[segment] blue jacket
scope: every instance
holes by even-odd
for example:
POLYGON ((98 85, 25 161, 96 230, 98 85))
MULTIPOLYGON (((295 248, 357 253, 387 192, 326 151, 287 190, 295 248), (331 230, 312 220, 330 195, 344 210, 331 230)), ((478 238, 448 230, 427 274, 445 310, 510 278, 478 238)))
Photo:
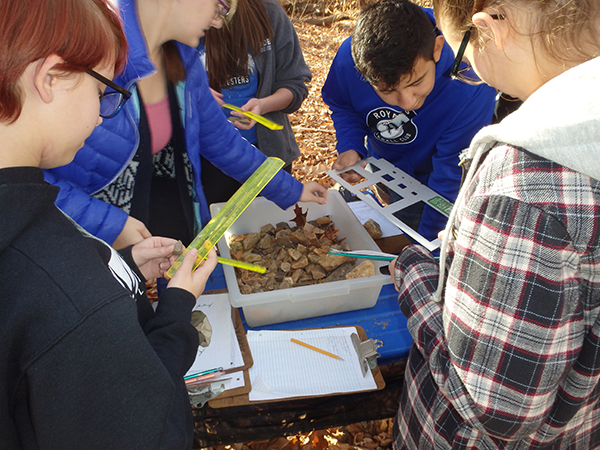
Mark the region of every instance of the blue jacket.
MULTIPOLYGON (((449 72, 455 58, 451 49, 445 42, 440 59, 436 65, 435 85, 422 107, 415 111, 405 111, 398 107, 386 104, 356 69, 351 53, 351 37, 342 43, 331 66, 327 79, 322 89, 323 100, 329 106, 336 131, 338 153, 352 149, 365 156, 373 156, 385 159, 452 202, 456 199, 462 174, 459 165, 459 152, 468 147, 473 136, 483 127, 491 123, 495 104, 496 90, 485 85, 472 86, 450 79, 449 72), (380 132, 381 125, 394 119, 404 122, 401 126, 380 132)), ((446 222, 430 218, 425 212, 418 233, 433 239, 446 222)), ((431 9, 424 9, 431 19, 435 23, 431 9)))
MULTIPOLYGON (((127 213, 116 207, 90 196, 112 182, 127 166, 136 153, 139 143, 139 103, 133 95, 117 116, 103 121, 86 141, 71 163, 62 167, 45 171, 45 179, 61 188, 56 204, 60 208, 90 233, 110 243, 114 242, 122 230, 127 219, 127 213)), ((178 49, 186 67, 187 79, 176 86, 185 133, 187 152, 194 172, 196 216, 199 222, 205 225, 211 218, 201 183, 200 155, 205 157, 227 174, 241 182, 245 181, 267 157, 241 137, 236 128, 228 122, 209 90, 207 75, 195 49, 178 43, 178 49)), ((115 82, 131 91, 135 91, 137 81, 153 74, 156 70, 148 56, 144 38, 137 20, 135 1, 126 1, 119 5, 129 45, 128 60, 125 69, 115 82)), ((299 201, 303 185, 286 172, 280 171, 261 193, 284 209, 299 201)))

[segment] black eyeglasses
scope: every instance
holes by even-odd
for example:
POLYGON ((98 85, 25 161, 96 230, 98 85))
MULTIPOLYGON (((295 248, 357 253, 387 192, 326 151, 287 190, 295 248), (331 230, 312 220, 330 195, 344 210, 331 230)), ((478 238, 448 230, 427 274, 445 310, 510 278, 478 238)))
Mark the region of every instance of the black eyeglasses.
POLYGON ((133 95, 128 91, 95 71, 90 69, 85 72, 90 75, 107 86, 104 92, 100 97, 100 110, 99 115, 104 118, 112 118, 118 113, 126 101, 133 95))
MULTIPOLYGON (((450 72, 450 78, 472 85, 479 85, 485 82, 479 78, 473 69, 471 64, 466 64, 461 68, 463 61, 462 61, 465 51, 470 39, 471 32, 474 27, 470 26, 466 31, 457 52, 455 60, 450 72)), ((506 16, 499 14, 489 15, 495 20, 504 20, 506 16)))
POLYGON ((224 18, 228 16, 230 12, 230 7, 226 2, 222 0, 218 0, 217 10, 216 11, 215 16, 215 20, 217 20, 221 18, 224 18))

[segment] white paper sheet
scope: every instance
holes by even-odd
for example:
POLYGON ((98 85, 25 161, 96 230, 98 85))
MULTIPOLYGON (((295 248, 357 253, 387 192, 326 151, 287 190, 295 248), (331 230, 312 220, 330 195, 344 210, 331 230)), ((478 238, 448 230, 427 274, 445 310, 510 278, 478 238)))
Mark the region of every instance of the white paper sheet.
POLYGON ((203 371, 221 367, 225 370, 243 366, 244 364, 243 358, 236 335, 232 319, 232 312, 228 294, 222 294, 201 295, 197 300, 197 302, 193 310, 201 310, 207 317, 212 328, 212 334, 210 344, 206 347, 199 347, 196 359, 186 375, 192 375, 203 371))
POLYGON ((249 395, 249 401, 260 401, 293 397, 326 395, 336 393, 363 391, 377 389, 371 370, 363 377, 358 356, 351 340, 351 334, 357 330, 353 327, 308 330, 290 331, 248 330, 247 337, 254 363, 249 371, 252 389, 249 395), (344 360, 339 360, 291 342, 291 337, 341 357, 344 360))
POLYGON ((379 224, 382 231, 382 237, 388 237, 403 234, 402 230, 395 225, 371 206, 361 200, 357 201, 349 202, 348 205, 363 226, 369 219, 372 219, 379 224))

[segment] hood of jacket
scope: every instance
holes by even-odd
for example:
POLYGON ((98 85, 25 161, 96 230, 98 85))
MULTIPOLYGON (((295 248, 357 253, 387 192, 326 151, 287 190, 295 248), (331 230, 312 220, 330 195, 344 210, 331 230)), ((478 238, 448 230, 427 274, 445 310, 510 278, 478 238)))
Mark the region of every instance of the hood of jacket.
POLYGON ((483 128, 474 138, 468 151, 468 158, 475 159, 478 153, 484 153, 491 148, 504 143, 513 145, 596 179, 600 181, 600 160, 598 153, 600 139, 600 57, 577 66, 565 72, 546 83, 530 96, 517 111, 505 118, 501 123, 483 128))
MULTIPOLYGON (((472 160, 471 167, 464 181, 455 204, 461 203, 483 155, 492 148, 504 144, 515 146, 600 181, 600 88, 600 56, 568 70, 544 84, 527 99, 518 110, 508 116, 500 123, 483 128, 473 139, 470 146, 463 154, 463 158, 472 160)), ((440 277, 435 299, 441 302, 444 283, 445 262, 448 246, 448 239, 456 217, 457 206, 451 212, 446 227, 440 253, 440 277)))

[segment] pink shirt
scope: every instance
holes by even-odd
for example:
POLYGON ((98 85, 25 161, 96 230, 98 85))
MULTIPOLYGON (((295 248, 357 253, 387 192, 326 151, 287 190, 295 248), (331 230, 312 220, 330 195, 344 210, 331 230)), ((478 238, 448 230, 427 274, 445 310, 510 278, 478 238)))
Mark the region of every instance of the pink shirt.
POLYGON ((152 154, 156 154, 166 146, 171 139, 172 129, 171 117, 168 96, 156 103, 145 105, 145 109, 151 136, 152 150, 152 154))

